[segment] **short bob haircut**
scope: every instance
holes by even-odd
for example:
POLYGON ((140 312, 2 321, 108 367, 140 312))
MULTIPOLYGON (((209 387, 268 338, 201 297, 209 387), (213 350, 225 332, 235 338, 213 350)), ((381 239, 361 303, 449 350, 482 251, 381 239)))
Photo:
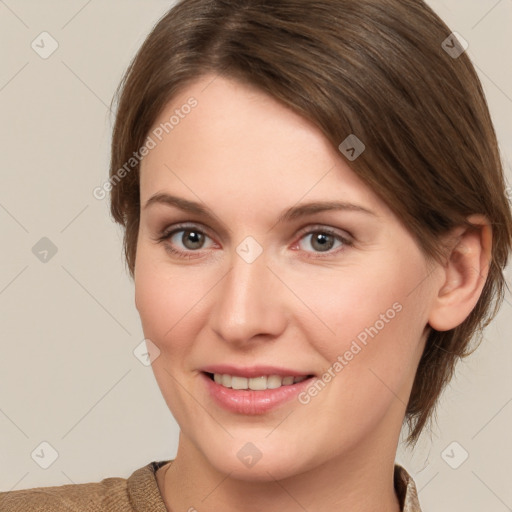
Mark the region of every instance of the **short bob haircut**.
POLYGON ((492 255, 488 276, 478 302, 466 320, 452 330, 440 332, 431 328, 417 371, 405 415, 409 431, 406 444, 415 445, 426 423, 433 419, 438 398, 453 374, 456 361, 471 354, 482 340, 482 331, 495 316, 504 297, 506 283, 503 272, 511 250, 512 220, 496 136, 479 78, 466 53, 452 54, 446 49, 455 45, 451 30, 422 0, 181 0, 158 21, 127 69, 114 96, 117 106, 111 150, 110 179, 111 215, 124 229, 124 251, 131 278, 134 274, 140 210, 138 163, 120 181, 118 172, 144 144, 157 117, 172 97, 204 74, 215 73, 259 88, 317 126, 336 149, 352 133, 366 145, 363 153, 348 165, 398 216, 419 245, 428 262, 442 262, 445 253, 439 237, 458 225, 470 226, 465 217, 478 212, 488 217, 493 230, 492 255), (470 340, 478 333, 476 346, 470 351, 470 340))

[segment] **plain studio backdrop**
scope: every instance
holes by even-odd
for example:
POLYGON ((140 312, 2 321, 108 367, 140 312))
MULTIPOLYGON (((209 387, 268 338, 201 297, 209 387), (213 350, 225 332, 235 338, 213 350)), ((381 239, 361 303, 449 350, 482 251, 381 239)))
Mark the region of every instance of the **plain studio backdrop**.
MULTIPOLYGON (((92 0, 54 1, 0 0, 0 34, 2 51, 0 91, 2 157, 0 199, 1 252, 0 281, 1 344, 0 367, 0 491, 94 481, 113 476, 125 477, 148 462, 175 457, 179 430, 161 395, 150 367, 141 362, 143 334, 134 302, 134 290, 122 260, 122 232, 110 219, 107 199, 97 200, 92 191, 108 179, 109 147, 113 117, 109 111, 110 100, 126 67, 152 26, 173 3, 161 0, 92 0)), ((423 511, 454 512, 506 511, 511 509, 512 345, 512 297, 507 293, 506 300, 476 353, 459 366, 455 379, 443 395, 432 439, 424 434, 414 455, 400 448, 397 458, 415 478, 423 511)), ((467 50, 482 81, 498 135, 509 183, 511 183, 512 135, 512 68, 508 63, 512 47, 512 0, 429 0, 435 11, 470 44, 467 50)))

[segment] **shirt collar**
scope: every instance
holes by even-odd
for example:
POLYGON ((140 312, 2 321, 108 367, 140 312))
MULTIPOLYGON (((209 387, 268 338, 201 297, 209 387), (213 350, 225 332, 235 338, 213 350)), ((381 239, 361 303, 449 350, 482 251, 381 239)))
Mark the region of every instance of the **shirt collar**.
POLYGON ((400 506, 400 510, 403 512, 421 512, 417 491, 414 480, 412 478, 404 468, 398 464, 395 464, 394 471, 394 480, 395 490, 399 500, 400 506))

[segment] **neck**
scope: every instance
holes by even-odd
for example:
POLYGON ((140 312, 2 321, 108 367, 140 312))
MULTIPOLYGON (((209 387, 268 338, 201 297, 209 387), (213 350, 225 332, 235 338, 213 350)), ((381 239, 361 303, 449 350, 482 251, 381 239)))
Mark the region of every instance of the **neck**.
POLYGON ((178 453, 172 463, 167 468, 160 484, 165 503, 170 512, 175 512, 179 510, 209 512, 217 511, 234 512, 241 510, 248 512, 267 511, 294 512, 298 510, 368 512, 378 510, 382 512, 400 512, 400 506, 394 489, 393 472, 398 437, 386 446, 380 436, 376 436, 376 443, 369 443, 366 438, 364 446, 355 447, 351 451, 301 473, 278 480, 270 478, 264 481, 252 481, 236 479, 217 471, 181 432, 178 453))

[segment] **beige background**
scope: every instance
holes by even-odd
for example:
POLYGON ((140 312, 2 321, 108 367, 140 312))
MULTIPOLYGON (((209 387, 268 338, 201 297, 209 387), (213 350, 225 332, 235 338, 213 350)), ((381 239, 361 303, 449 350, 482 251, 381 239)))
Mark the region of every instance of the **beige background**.
MULTIPOLYGON (((1 253, 0 282, 1 344, 0 371, 0 491, 94 481, 111 476, 127 476, 150 461, 172 458, 176 450, 178 429, 161 396, 150 367, 142 364, 132 353, 144 338, 133 301, 133 286, 123 266, 120 231, 110 220, 107 201, 94 199, 91 191, 107 179, 112 118, 108 106, 121 75, 151 27, 172 4, 161 0, 77 0, 62 2, 46 0, 0 0, 0 29, 1 47, 0 92, 2 156, 0 198, 1 253), (48 59, 42 59, 30 45, 42 31, 48 31, 60 46, 48 59), (58 251, 43 264, 31 250, 44 236, 51 240, 58 251), (52 449, 40 443, 47 441, 59 456, 46 470, 39 465, 50 462, 52 449)), ((512 510, 511 465, 512 387, 512 299, 509 293, 497 320, 487 329, 484 344, 460 369, 440 405, 438 427, 431 438, 424 436, 414 456, 401 449, 397 457, 415 478, 424 512, 471 512, 512 510), (460 464, 466 451, 470 456, 456 469, 449 467, 460 464)), ((507 167, 507 176, 511 184, 512 132, 512 67, 505 64, 512 50, 512 0, 430 0, 430 4, 450 26, 469 42, 468 53, 475 63, 485 89, 507 167)))

